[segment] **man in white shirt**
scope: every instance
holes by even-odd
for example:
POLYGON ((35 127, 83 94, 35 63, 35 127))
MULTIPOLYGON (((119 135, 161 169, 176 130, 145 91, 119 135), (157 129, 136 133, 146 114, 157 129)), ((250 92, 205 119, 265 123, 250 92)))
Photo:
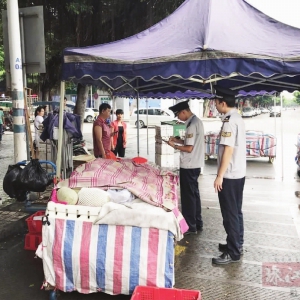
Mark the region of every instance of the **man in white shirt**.
POLYGON ((170 137, 168 144, 174 148, 180 151, 180 188, 182 213, 190 229, 184 235, 194 235, 203 230, 203 223, 201 213, 201 204, 198 179, 202 168, 204 167, 204 157, 205 147, 203 123, 198 117, 191 112, 187 101, 181 102, 169 108, 177 116, 179 120, 184 121, 186 126, 186 130, 184 140, 177 137, 170 137))
POLYGON ((216 107, 219 113, 223 114, 222 120, 223 124, 220 133, 220 140, 218 150, 218 167, 217 176, 214 182, 214 187, 218 194, 221 211, 223 219, 223 223, 227 236, 227 244, 219 244, 219 250, 224 253, 220 256, 212 259, 212 263, 221 265, 240 261, 240 257, 243 253, 244 234, 243 215, 242 210, 243 194, 246 172, 246 138, 244 121, 235 107, 235 93, 230 90, 220 88, 216 88, 217 97, 221 97, 215 99, 216 103, 216 107))

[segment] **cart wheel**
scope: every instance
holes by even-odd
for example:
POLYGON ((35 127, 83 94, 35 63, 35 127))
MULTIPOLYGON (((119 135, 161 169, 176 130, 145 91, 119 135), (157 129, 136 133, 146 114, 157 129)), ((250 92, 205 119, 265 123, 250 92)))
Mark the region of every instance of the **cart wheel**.
POLYGON ((205 160, 206 162, 209 158, 209 156, 207 155, 205 155, 205 160))
POLYGON ((269 163, 273 163, 274 161, 274 157, 269 157, 269 163))
POLYGON ((58 298, 58 292, 55 290, 51 290, 49 293, 49 300, 57 300, 58 298))

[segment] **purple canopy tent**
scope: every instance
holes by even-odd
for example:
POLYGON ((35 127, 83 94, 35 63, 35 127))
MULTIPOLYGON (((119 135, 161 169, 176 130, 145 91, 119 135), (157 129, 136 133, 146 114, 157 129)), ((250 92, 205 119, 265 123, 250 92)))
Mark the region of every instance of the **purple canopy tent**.
POLYGON ((245 97, 249 96, 253 97, 257 96, 274 95, 278 92, 275 91, 272 91, 268 92, 264 90, 260 91, 254 91, 252 90, 248 92, 242 90, 238 93, 237 97, 245 97))
MULTIPOLYGON (((199 99, 203 99, 207 98, 210 99, 215 97, 215 95, 208 92, 206 93, 195 91, 191 91, 189 90, 184 92, 180 91, 174 92, 168 92, 164 93, 160 92, 154 93, 156 92, 140 93, 139 96, 141 98, 147 98, 168 99, 199 99)), ((241 90, 236 97, 243 97, 250 96, 254 97, 257 96, 272 95, 276 94, 276 91, 271 91, 269 92, 264 90, 260 91, 256 91, 252 90, 248 92, 241 90)), ((118 92, 114 94, 114 96, 123 97, 133 97, 135 96, 133 92, 123 91, 125 92, 118 92)))
MULTIPOLYGON (((240 90, 293 91, 300 88, 300 30, 277 21, 259 11, 243 0, 186 0, 173 14, 150 28, 134 36, 118 41, 106 44, 80 48, 66 48, 63 53, 62 80, 77 82, 108 88, 113 92, 131 90, 138 92, 160 91, 195 90, 203 92, 208 89, 213 90, 214 83, 235 90, 240 90)), ((63 84, 60 92, 63 93, 63 84)))
MULTIPOLYGON (((147 98, 168 99, 197 99, 212 98, 215 96, 208 91, 205 93, 201 92, 188 90, 184 92, 180 91, 172 92, 168 92, 164 93, 160 92, 154 93, 156 92, 140 93, 139 96, 141 98, 147 98)), ((114 96, 123 97, 135 97, 134 92, 125 91, 123 92, 118 92, 114 94, 114 96)))
POLYGON ((279 91, 285 90, 292 91, 300 88, 300 30, 277 21, 260 12, 243 0, 187 0, 171 15, 149 29, 131 37, 111 43, 81 48, 68 48, 64 50, 62 74, 62 79, 107 87, 114 91, 119 91, 133 88, 142 92, 159 90, 163 92, 175 89, 204 91, 211 88, 211 84, 217 81, 219 85, 233 89, 279 91))

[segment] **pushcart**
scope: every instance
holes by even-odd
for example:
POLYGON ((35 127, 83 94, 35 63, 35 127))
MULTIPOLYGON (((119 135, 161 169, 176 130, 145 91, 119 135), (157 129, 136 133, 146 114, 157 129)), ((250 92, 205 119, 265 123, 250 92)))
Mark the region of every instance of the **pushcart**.
MULTIPOLYGON (((261 131, 246 131, 246 157, 251 158, 268 157, 270 163, 273 163, 276 156, 276 149, 277 141, 276 137, 270 134, 265 133, 261 131)), ((205 160, 212 158, 217 158, 219 139, 219 132, 207 132, 205 135, 205 160)))
POLYGON ((168 288, 172 288, 174 284, 174 235, 169 231, 152 228, 142 228, 134 226, 104 225, 98 225, 94 223, 99 214, 100 208, 57 204, 49 201, 42 227, 42 243, 36 253, 40 257, 39 250, 42 254, 44 273, 45 277, 44 288, 49 291, 49 300, 56 300, 60 291, 68 292, 77 291, 84 294, 102 292, 113 295, 122 294, 132 294, 137 285, 147 285, 168 288))
MULTIPOLYGON (((74 291, 84 294, 101 292, 113 295, 123 294, 127 295, 131 294, 136 286, 156 286, 162 288, 173 288, 174 282, 175 240, 180 240, 188 227, 177 207, 177 175, 173 173, 164 171, 162 176, 161 170, 153 166, 124 159, 117 161, 100 158, 78 167, 67 181, 59 183, 56 188, 68 187, 86 189, 107 186, 109 178, 118 171, 114 181, 110 182, 111 187, 124 187, 131 191, 137 198, 138 209, 134 209, 135 202, 126 203, 133 209, 129 209, 125 204, 119 204, 109 201, 104 206, 91 206, 87 195, 80 198, 87 201, 74 205, 62 204, 51 199, 48 203, 42 227, 42 242, 35 253, 43 260, 44 278, 44 288, 50 292, 50 299, 57 299, 57 291, 69 292, 74 291), (169 213, 156 204, 157 202, 169 207, 173 213, 169 213), (138 185, 147 178, 147 186, 138 185), (159 192, 153 187, 158 183, 161 188, 159 192), (99 170, 104 170, 100 177, 99 170), (153 214, 156 216, 154 225, 153 214), (163 202, 167 197, 169 202, 163 202)), ((96 195, 94 190, 90 198, 102 197, 96 195)))

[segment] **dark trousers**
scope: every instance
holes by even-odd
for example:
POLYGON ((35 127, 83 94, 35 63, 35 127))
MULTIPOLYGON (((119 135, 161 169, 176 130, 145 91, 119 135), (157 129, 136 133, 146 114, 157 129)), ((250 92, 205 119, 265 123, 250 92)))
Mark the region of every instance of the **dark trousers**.
POLYGON ((243 192, 245 181, 245 177, 240 179, 223 179, 222 190, 218 194, 221 211, 223 219, 223 223, 225 230, 227 234, 227 242, 228 252, 232 259, 240 259, 240 253, 239 249, 243 246, 244 240, 244 232, 243 217, 242 208, 243 196, 243 192))
POLYGON ((124 157, 125 155, 125 149, 127 149, 122 146, 124 145, 117 144, 114 151, 113 152, 116 156, 118 155, 120 157, 124 157))
POLYGON ((0 141, 2 141, 3 128, 3 124, 0 124, 0 141))
POLYGON ((201 213, 201 203, 198 182, 198 178, 200 174, 200 168, 192 169, 188 169, 180 168, 180 185, 181 203, 182 213, 189 227, 189 231, 196 231, 198 227, 202 227, 203 223, 201 213))

